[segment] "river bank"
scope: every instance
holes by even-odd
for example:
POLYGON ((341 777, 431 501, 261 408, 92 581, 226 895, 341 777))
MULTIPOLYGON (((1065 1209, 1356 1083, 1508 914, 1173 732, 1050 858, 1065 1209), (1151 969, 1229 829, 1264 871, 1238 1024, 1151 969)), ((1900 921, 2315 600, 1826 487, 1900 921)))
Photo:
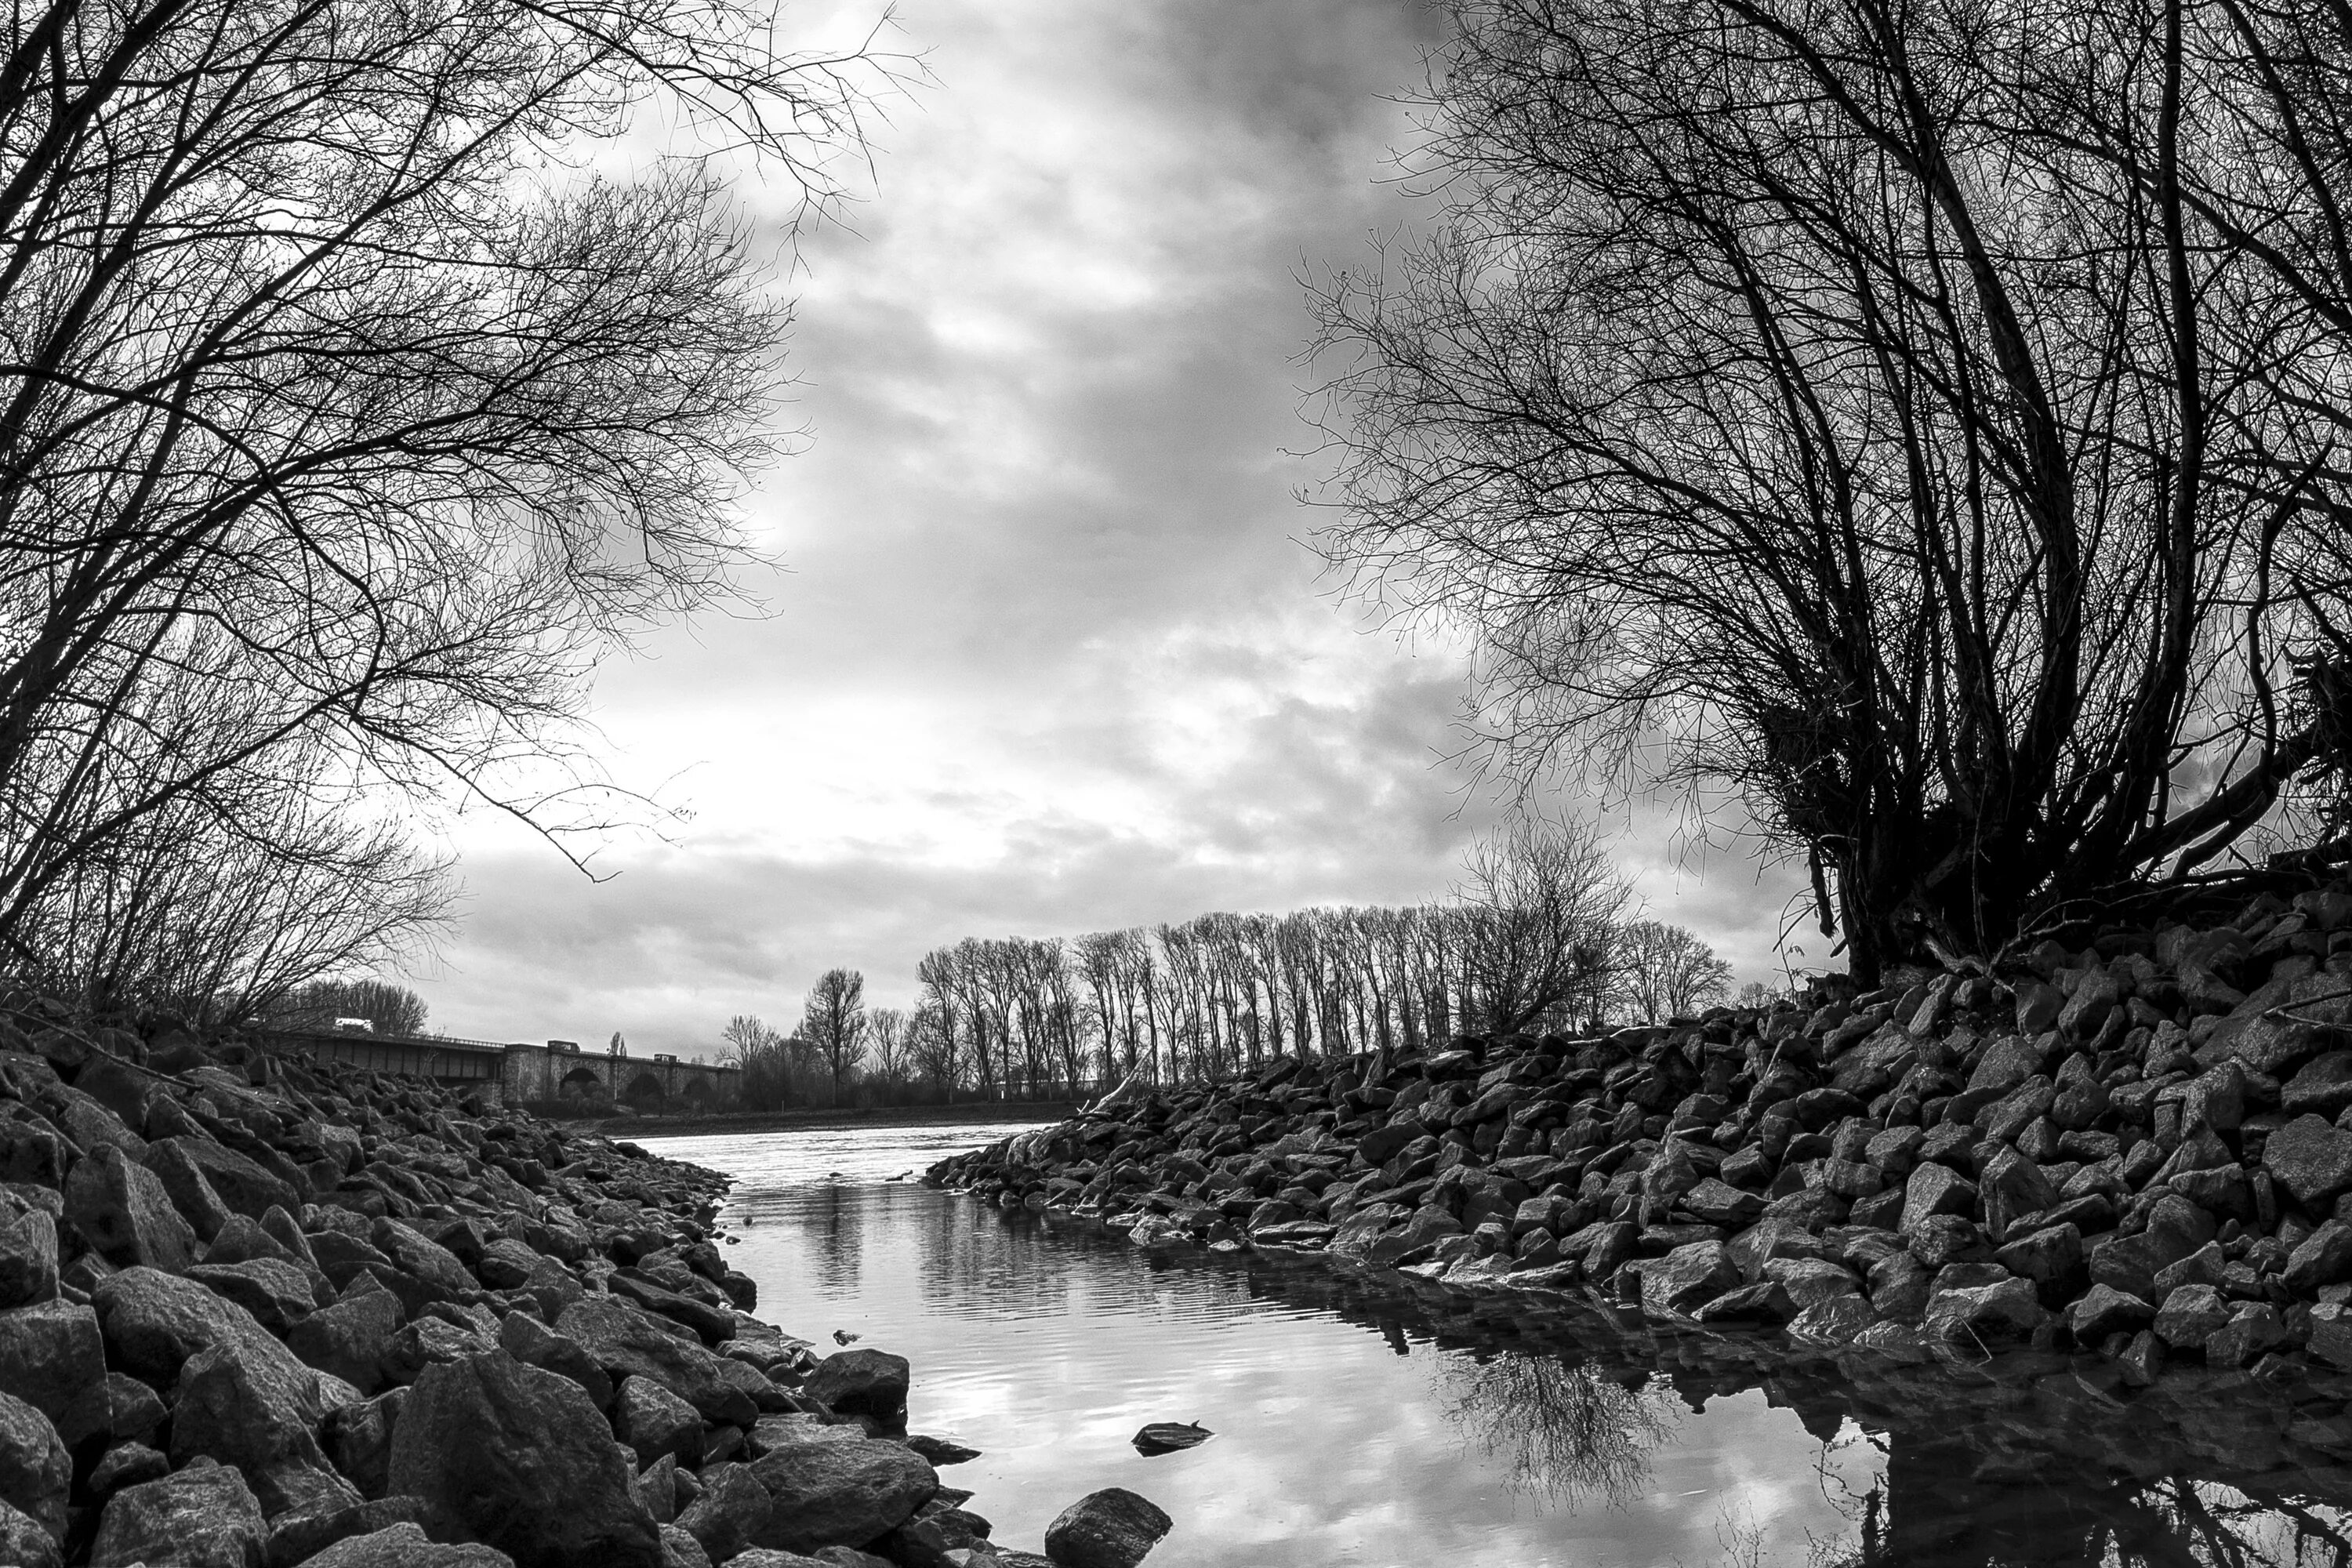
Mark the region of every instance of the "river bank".
POLYGON ((2352 1363, 2352 896, 2339 886, 2286 902, 2266 897, 2224 922, 2104 933, 2078 951, 2046 942, 1997 972, 1938 973, 1861 996, 1823 993, 1769 1012, 1717 1009, 1697 1021, 1587 1038, 1461 1038, 1433 1053, 1274 1062, 1243 1081, 1150 1095, 936 1165, 926 1178, 1011 1206, 1066 1211, 1123 1227, 1137 1244, 1287 1249, 1472 1293, 1637 1309, 1644 1321, 1744 1335, 1777 1355, 1840 1352, 1906 1364, 1976 1363, 2004 1348, 2074 1359, 2126 1398, 2170 1378, 2238 1373, 2274 1383, 2314 1382, 2352 1363))
MULTIPOLYGON (((415 1083, 227 1042, 75 1031, 35 1008, 0 1034, 0 1563, 106 1568, 708 1568, 1039 1565, 1047 1558, 992 1547, 987 1523, 938 1472, 967 1452, 906 1429, 907 1361, 866 1348, 827 1352, 753 1316, 757 1288, 727 1262, 715 1218, 726 1179, 612 1139, 415 1083)), ((1079 1500, 1047 1531, 1064 1563, 1090 1543, 1133 1560, 1152 1540, 1152 1520, 1116 1498, 1079 1500)))

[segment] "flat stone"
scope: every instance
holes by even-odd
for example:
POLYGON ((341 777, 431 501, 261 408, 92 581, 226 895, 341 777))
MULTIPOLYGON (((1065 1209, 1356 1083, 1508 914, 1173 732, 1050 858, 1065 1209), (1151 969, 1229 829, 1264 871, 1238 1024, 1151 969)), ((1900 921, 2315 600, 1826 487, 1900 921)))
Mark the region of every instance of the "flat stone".
POLYGON ((306 1564, 339 1542, 387 1531, 399 1524, 421 1525, 423 1507, 415 1498, 397 1497, 343 1503, 328 1503, 290 1512, 272 1521, 264 1555, 272 1564, 306 1564))
POLYGON ((1829 1298, 1803 1310, 1786 1328, 1790 1340, 1803 1343, 1835 1346, 1849 1342, 1879 1320, 1876 1311, 1857 1294, 1829 1298))
POLYGON ((296 1264, 271 1258, 252 1258, 232 1263, 196 1263, 184 1271, 186 1277, 246 1309, 264 1329, 281 1338, 318 1307, 310 1276, 296 1264))

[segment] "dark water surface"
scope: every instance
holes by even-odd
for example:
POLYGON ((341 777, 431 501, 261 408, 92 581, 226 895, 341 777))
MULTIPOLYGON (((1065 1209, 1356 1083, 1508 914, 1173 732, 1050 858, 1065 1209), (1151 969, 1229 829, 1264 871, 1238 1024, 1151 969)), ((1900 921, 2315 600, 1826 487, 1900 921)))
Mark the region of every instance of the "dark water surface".
POLYGON ((1035 1550, 1052 1516, 1085 1492, 1114 1484, 1143 1493, 1177 1520, 1150 1568, 1507 1564, 1520 1568, 1642 1568, 1668 1564, 2042 1565, 2352 1564, 2352 1379, 2281 1385, 2193 1369, 2136 1394, 2091 1361, 2012 1355, 1978 1368, 1802 1363, 1753 1338, 1656 1331, 1603 1310, 1465 1297, 1396 1276, 1346 1276, 1309 1261, 1136 1247, 1096 1225, 994 1210, 912 1182, 933 1161, 1024 1129, 953 1124, 659 1140, 660 1151, 737 1178, 722 1223, 739 1238, 729 1258, 760 1283, 761 1315, 829 1349, 836 1329, 913 1361, 910 1426, 982 1448, 983 1458, 945 1471, 1006 1544, 1035 1550), (1145 1458, 1128 1441, 1145 1422, 1195 1420, 1218 1435, 1194 1450, 1145 1458))

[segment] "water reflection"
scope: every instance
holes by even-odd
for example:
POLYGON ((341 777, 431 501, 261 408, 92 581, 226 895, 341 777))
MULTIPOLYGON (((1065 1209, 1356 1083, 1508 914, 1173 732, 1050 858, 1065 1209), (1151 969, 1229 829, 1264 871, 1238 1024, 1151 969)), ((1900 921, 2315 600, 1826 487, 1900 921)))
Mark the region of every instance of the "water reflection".
POLYGON ((1058 1507, 1101 1485, 1140 1489, 1180 1521, 1151 1568, 1429 1563, 1640 1568, 1654 1564, 1805 1564, 1809 1568, 2276 1568, 2352 1563, 2352 1381, 2330 1373, 2272 1385, 2241 1373, 2184 1372, 2136 1394, 2094 1363, 2017 1354, 1979 1366, 1903 1367, 1859 1355, 1798 1362, 1761 1341, 1660 1328, 1604 1306, 1463 1297, 1401 1276, 1342 1276, 1311 1261, 1142 1249, 1085 1222, 982 1209, 970 1201, 878 1179, 974 1141, 956 1128, 928 1146, 796 1147, 773 1141, 687 1141, 666 1150, 739 1174, 730 1221, 757 1214, 731 1257, 761 1283, 763 1314, 812 1339, 843 1327, 916 1362, 915 1424, 980 1446, 987 1457, 953 1473, 1007 1542, 1034 1548, 1058 1507), (1127 1441, 1151 1420, 1202 1420, 1219 1435, 1196 1449, 1145 1459, 1127 1441))
POLYGON ((1674 1436, 1676 1425, 1674 1405, 1662 1387, 1639 1380, 1630 1384, 1613 1380, 1595 1365, 1542 1354, 1489 1352, 1447 1363, 1441 1377, 1444 1416, 1462 1430, 1466 1445, 1505 1467, 1512 1488, 1549 1506, 1572 1509, 1590 1497, 1621 1507, 1648 1484, 1648 1454, 1674 1436))

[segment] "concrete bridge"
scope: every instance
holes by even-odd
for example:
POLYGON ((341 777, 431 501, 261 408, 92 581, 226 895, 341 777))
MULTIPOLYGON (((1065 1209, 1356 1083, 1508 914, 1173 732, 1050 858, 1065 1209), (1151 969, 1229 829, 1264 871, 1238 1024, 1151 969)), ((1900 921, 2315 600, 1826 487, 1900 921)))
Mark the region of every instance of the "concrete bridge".
POLYGON ((440 1037, 391 1037, 359 1031, 278 1031, 267 1033, 265 1042, 306 1049, 318 1058, 397 1077, 425 1079, 453 1089, 475 1090, 501 1104, 569 1100, 590 1107, 620 1103, 648 1113, 722 1109, 737 1102, 741 1069, 679 1059, 665 1053, 641 1058, 606 1050, 583 1051, 576 1042, 503 1043, 440 1037))

